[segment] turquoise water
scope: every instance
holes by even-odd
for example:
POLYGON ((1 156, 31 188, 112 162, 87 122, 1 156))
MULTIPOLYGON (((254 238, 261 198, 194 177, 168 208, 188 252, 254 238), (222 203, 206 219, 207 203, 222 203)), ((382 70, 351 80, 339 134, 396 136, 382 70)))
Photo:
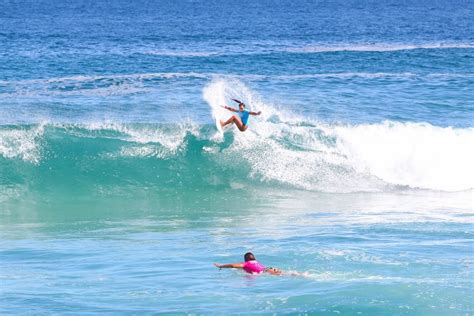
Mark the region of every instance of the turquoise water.
POLYGON ((447 1, 366 2, 350 1, 268 1, 228 3, 209 1, 62 2, 48 1, 11 1, 0 3, 0 314, 160 314, 474 315, 474 195, 474 126, 474 15, 472 3, 447 1), (223 136, 216 131, 213 116, 222 115, 218 107, 232 98, 242 99, 252 111, 262 111, 262 116, 250 118, 250 129, 243 134, 231 128, 223 136), (240 271, 215 269, 213 263, 241 262, 246 251, 252 251, 263 264, 285 270, 284 276, 248 275, 240 271))

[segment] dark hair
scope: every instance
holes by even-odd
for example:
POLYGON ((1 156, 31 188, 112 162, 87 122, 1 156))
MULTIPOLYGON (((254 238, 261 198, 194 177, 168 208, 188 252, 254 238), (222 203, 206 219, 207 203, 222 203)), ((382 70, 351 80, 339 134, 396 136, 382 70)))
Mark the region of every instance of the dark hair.
POLYGON ((247 106, 242 102, 241 101, 236 99, 232 99, 234 102, 238 103, 239 106, 242 105, 245 107, 247 106))
POLYGON ((250 252, 247 252, 244 256, 244 258, 246 262, 252 260, 256 260, 254 254, 250 252))

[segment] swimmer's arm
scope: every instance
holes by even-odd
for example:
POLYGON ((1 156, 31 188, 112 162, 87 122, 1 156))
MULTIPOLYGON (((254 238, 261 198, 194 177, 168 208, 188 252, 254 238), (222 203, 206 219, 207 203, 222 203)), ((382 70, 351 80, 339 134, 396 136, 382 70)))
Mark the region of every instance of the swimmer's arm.
POLYGON ((284 272, 280 270, 275 268, 269 267, 271 268, 268 268, 264 271, 266 272, 273 275, 282 275, 283 273, 284 272))
POLYGON ((257 112, 249 111, 249 114, 252 115, 256 116, 261 115, 262 112, 260 111, 257 112))
POLYGON ((230 111, 235 112, 239 112, 239 111, 231 107, 227 106, 220 106, 230 111))
POLYGON ((241 263, 222 264, 214 263, 215 266, 220 269, 225 268, 243 268, 243 264, 241 263))

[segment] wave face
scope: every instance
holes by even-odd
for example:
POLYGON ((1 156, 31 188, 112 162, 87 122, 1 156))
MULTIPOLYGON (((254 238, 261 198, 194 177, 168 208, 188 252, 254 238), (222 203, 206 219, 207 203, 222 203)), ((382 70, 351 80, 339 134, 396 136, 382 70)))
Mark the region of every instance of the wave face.
POLYGON ((180 124, 91 123, 71 124, 48 123, 28 125, 9 125, 0 127, 0 164, 2 171, 0 180, 3 185, 28 184, 39 188, 56 185, 78 187, 103 184, 149 186, 165 190, 176 190, 182 188, 214 188, 219 187, 280 186, 315 191, 330 192, 383 191, 409 188, 448 191, 460 191, 473 189, 474 128, 437 127, 426 123, 404 123, 387 121, 379 124, 346 125, 321 123, 284 112, 265 102, 241 82, 217 78, 204 88, 203 96, 213 111, 224 100, 238 96, 264 113, 261 117, 251 119, 249 130, 243 134, 232 128, 222 137, 217 133, 214 126, 186 121, 180 124))

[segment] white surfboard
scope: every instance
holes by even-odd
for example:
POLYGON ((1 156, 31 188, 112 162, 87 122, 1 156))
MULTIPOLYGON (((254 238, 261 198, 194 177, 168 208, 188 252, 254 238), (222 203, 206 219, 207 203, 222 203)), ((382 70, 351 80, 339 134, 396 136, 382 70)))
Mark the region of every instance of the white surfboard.
POLYGON ((224 133, 224 131, 221 125, 221 121, 220 123, 221 120, 219 116, 216 116, 215 119, 215 124, 218 131, 222 134, 224 133))
POLYGON ((232 125, 228 125, 222 128, 221 121, 225 121, 229 119, 229 118, 233 113, 221 107, 215 107, 212 112, 213 116, 215 120, 215 125, 218 132, 223 136, 224 132, 232 125))

